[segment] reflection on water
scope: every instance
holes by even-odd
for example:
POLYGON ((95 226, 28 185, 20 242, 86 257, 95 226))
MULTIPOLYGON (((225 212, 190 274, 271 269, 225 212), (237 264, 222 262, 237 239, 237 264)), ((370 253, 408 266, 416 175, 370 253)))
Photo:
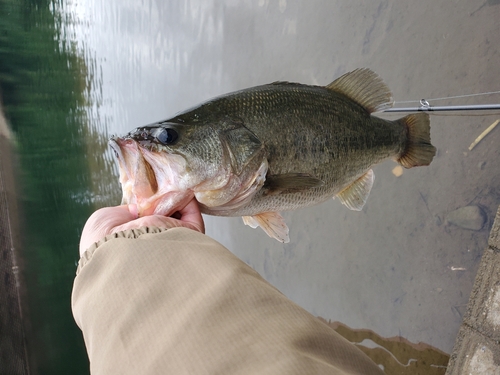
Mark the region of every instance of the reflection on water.
POLYGON ((338 333, 349 341, 353 343, 376 363, 381 366, 387 374, 412 375, 441 375, 445 374, 447 365, 449 360, 449 355, 429 345, 422 343, 415 344, 400 336, 387 338, 382 337, 371 330, 365 329, 353 329, 339 322, 330 322, 320 318, 338 333))
MULTIPOLYGON (((453 7, 432 1, 330 1, 298 2, 265 0, 252 2, 244 0, 167 2, 156 0, 64 1, 0 0, 0 82, 5 112, 15 132, 23 170, 22 200, 26 218, 23 230, 32 327, 39 371, 45 373, 87 373, 86 358, 80 333, 71 319, 69 300, 75 266, 79 233, 88 214, 96 207, 120 202, 116 168, 106 144, 109 133, 122 134, 137 126, 164 119, 207 98, 233 90, 279 80, 325 85, 344 72, 363 66, 378 72, 393 91, 396 101, 494 91, 500 88, 498 43, 500 6, 494 1, 455 1, 453 7)), ((376 182, 363 212, 351 213, 335 201, 284 215, 292 233, 290 244, 282 245, 243 225, 240 219, 207 218, 207 233, 224 244, 286 294, 313 314, 373 331, 385 337, 402 336, 413 342, 424 342, 446 352, 451 351, 495 210, 500 203, 500 175, 497 167, 499 132, 497 128, 470 152, 467 146, 498 117, 485 114, 478 116, 431 116, 432 140, 439 152, 430 167, 407 171, 396 177, 389 161, 375 168, 376 182), (471 230, 449 223, 449 214, 463 206, 478 205, 487 217, 482 230, 471 230)), ((438 104, 481 104, 481 96, 438 104)), ((488 98, 498 103, 499 95, 488 98)))
POLYGON ((106 123, 99 120, 99 101, 95 99, 99 89, 97 66, 65 38, 71 25, 60 11, 60 3, 49 1, 22 1, 0 0, 0 35, 2 42, 0 50, 0 82, 5 113, 15 134, 14 139, 20 156, 22 189, 19 193, 22 215, 20 233, 14 234, 22 238, 23 275, 27 285, 28 306, 24 306, 23 315, 29 317, 28 349, 32 362, 30 366, 33 373, 51 374, 64 373, 88 373, 88 364, 80 332, 72 319, 70 308, 70 292, 74 276, 80 230, 84 221, 97 205, 116 199, 117 181, 113 178, 114 168, 104 155, 107 143, 107 135, 96 128, 96 121, 101 126, 106 123))

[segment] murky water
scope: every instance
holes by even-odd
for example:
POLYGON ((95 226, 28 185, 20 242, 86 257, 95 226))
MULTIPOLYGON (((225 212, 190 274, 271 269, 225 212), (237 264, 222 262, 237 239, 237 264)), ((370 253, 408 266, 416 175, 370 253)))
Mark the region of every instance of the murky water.
MULTIPOLYGON (((73 235, 64 246, 54 243, 45 251, 52 256, 77 250, 76 241, 86 213, 93 207, 119 203, 115 168, 104 142, 109 133, 125 133, 137 126, 163 119, 213 96, 238 89, 279 80, 325 85, 347 71, 366 66, 377 72, 392 89, 396 102, 427 100, 436 105, 500 103, 500 94, 435 101, 429 99, 500 90, 499 65, 500 6, 494 1, 384 1, 313 1, 303 2, 259 0, 187 1, 180 3, 159 1, 88 0, 58 3, 54 10, 60 16, 61 40, 76 42, 74 52, 84 60, 90 77, 85 92, 87 102, 80 105, 85 126, 66 142, 81 139, 79 153, 87 157, 78 178, 85 183, 86 190, 58 183, 58 176, 45 175, 52 182, 43 188, 45 196, 69 195, 86 209, 70 225, 73 235)), ((208 233, 253 267, 282 292, 315 315, 359 329, 369 329, 384 337, 400 336, 414 343, 422 342, 449 353, 457 333, 496 208, 500 205, 499 129, 494 130, 470 152, 468 147, 500 114, 483 113, 431 117, 431 138, 439 152, 430 167, 407 170, 398 178, 391 171, 397 165, 389 161, 375 168, 375 185, 363 212, 351 212, 335 200, 318 206, 284 214, 290 229, 290 244, 283 245, 267 237, 263 232, 244 226, 240 218, 206 218, 208 233), (478 205, 488 219, 480 230, 465 229, 447 222, 448 213, 466 205, 478 205)), ((40 212, 51 206, 51 215, 66 219, 68 211, 57 207, 57 199, 40 201, 40 212)), ((53 275, 50 284, 71 283, 71 274, 53 275)), ((45 329, 57 336, 58 326, 47 324, 45 329)))

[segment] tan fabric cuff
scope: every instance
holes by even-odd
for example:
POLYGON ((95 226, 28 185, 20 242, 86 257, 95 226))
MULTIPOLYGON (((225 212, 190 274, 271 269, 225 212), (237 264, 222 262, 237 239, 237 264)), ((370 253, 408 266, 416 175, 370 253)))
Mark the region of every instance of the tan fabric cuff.
POLYGON ((90 246, 84 253, 80 259, 77 266, 76 275, 78 275, 81 269, 91 260, 96 249, 105 243, 113 239, 121 238, 130 239, 136 239, 144 234, 151 234, 164 232, 168 228, 148 227, 143 227, 136 229, 131 229, 111 234, 105 237, 99 241, 90 246))

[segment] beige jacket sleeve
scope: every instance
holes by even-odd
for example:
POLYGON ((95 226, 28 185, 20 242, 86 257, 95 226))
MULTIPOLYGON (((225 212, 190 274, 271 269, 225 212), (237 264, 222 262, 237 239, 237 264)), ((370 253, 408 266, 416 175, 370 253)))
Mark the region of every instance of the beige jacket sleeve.
POLYGON ((164 229, 142 228, 119 233, 107 237, 87 250, 79 263, 72 296, 72 306, 74 317, 83 334, 90 361, 91 371, 93 375, 128 374, 218 374, 384 374, 381 370, 359 350, 326 325, 288 299, 252 269, 217 242, 202 234, 185 228, 164 229))

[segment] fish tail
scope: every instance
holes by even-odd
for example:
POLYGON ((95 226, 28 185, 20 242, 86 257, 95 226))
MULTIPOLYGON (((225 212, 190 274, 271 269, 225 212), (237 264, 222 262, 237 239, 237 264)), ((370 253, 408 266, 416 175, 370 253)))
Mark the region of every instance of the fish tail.
POLYGON ((431 144, 430 135, 430 122, 428 114, 424 113, 418 113, 406 116, 396 121, 407 129, 407 139, 405 147, 397 160, 397 162, 406 168, 411 168, 417 166, 425 166, 430 164, 436 152, 436 148, 431 144))

